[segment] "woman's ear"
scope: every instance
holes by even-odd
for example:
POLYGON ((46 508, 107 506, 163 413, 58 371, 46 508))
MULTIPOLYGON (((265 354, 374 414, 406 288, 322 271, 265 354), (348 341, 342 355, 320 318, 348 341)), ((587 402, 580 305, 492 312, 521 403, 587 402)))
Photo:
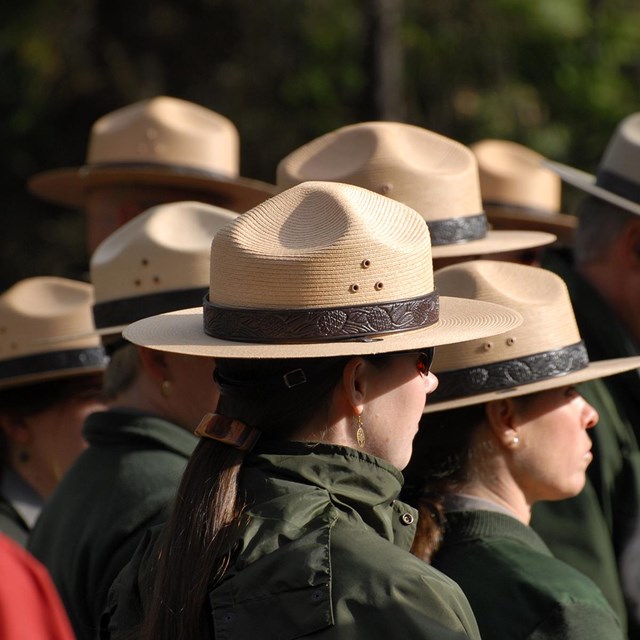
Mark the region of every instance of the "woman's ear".
POLYGON ((168 374, 169 368, 166 361, 165 354, 161 351, 138 346, 137 348, 141 364, 144 370, 154 379, 160 381, 168 380, 168 374))
POLYGON ((363 411, 368 389, 367 373, 368 369, 366 361, 360 357, 353 357, 348 361, 343 370, 342 381, 342 385, 346 402, 350 405, 351 415, 361 415, 363 411))
POLYGON ((488 426, 497 442, 507 448, 511 449, 518 444, 519 440, 517 431, 516 408, 514 401, 510 397, 488 402, 485 406, 487 421, 488 426))

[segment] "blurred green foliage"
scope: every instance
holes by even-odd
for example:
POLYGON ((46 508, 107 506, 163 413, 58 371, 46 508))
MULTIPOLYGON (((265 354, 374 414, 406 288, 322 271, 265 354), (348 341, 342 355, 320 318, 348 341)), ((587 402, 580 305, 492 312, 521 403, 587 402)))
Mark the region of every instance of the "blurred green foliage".
MULTIPOLYGON (((52 274, 81 278, 88 262, 83 247, 83 216, 41 203, 26 194, 27 177, 41 170, 83 164, 90 125, 101 115, 139 99, 164 94, 191 100, 224 114, 237 124, 242 140, 242 173, 273 182, 277 160, 306 141, 347 123, 389 117, 376 99, 375 30, 372 17, 384 0, 27 0, 3 4, 0 26, 0 109, 2 132, 0 211, 2 217, 0 290, 26 275, 52 274)), ((468 143, 487 137, 513 139, 553 158, 593 172, 617 121, 640 106, 640 3, 632 0, 392 0, 393 8, 403 11, 398 35, 403 54, 402 76, 399 81, 402 119, 468 143)))

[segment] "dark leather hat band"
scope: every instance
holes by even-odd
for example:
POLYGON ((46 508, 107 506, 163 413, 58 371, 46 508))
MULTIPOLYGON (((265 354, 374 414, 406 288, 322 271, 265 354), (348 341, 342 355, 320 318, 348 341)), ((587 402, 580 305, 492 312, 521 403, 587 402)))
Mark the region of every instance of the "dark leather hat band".
POLYGON ((599 170, 597 176, 596 185, 619 196, 632 201, 636 203, 640 203, 640 184, 631 181, 619 175, 606 170, 599 170))
POLYGON ((10 379, 47 372, 54 372, 87 368, 93 368, 106 367, 108 360, 105 351, 101 346, 96 348, 80 349, 34 354, 0 362, 0 381, 4 382, 10 379))
POLYGON ((498 362, 487 365, 437 373, 439 386, 430 398, 430 402, 442 402, 520 386, 562 376, 585 368, 589 365, 588 353, 582 341, 573 345, 558 349, 543 352, 520 358, 498 362))
POLYGON ((432 246, 438 246, 456 244, 484 238, 487 233, 487 221, 486 214, 483 212, 476 215, 437 220, 427 222, 431 238, 431 242, 432 246))
POLYGON ((311 343, 373 338, 377 335, 415 330, 435 324, 439 318, 439 294, 435 291, 422 297, 376 305, 312 309, 280 310, 224 307, 213 304, 206 297, 204 303, 204 330, 207 335, 225 340, 260 343, 264 344, 311 343))
POLYGON ((96 328, 100 329, 125 325, 150 316, 177 310, 200 306, 206 291, 205 287, 189 289, 168 291, 102 302, 93 306, 93 315, 96 328))

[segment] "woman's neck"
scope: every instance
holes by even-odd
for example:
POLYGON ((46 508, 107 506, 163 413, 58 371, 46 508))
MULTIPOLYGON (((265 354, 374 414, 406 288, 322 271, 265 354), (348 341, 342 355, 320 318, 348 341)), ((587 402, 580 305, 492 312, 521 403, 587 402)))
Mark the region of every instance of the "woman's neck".
POLYGON ((529 524, 531 517, 531 506, 526 500, 524 495, 515 483, 503 480, 495 477, 492 482, 484 482, 477 480, 473 480, 461 487, 459 493, 487 500, 506 509, 525 525, 529 524))

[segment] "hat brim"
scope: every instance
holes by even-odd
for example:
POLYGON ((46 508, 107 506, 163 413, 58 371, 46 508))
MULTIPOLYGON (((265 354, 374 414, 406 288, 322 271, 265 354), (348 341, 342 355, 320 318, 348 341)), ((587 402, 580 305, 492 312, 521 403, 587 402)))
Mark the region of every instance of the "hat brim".
POLYGON ((496 208, 485 206, 488 221, 495 231, 510 230, 537 231, 550 233, 556 236, 557 240, 565 244, 571 244, 577 225, 577 217, 570 214, 546 213, 509 208, 508 206, 501 206, 496 208))
POLYGON ((462 243, 436 246, 432 246, 432 258, 454 258, 468 256, 484 255, 528 249, 549 245, 556 241, 556 236, 549 233, 534 231, 497 231, 489 230, 484 238, 462 243))
POLYGON ((237 342, 214 338, 204 334, 202 308, 197 308, 177 311, 140 320, 128 326, 122 335, 132 343, 158 350, 189 355, 251 359, 328 357, 337 356, 364 355, 415 349, 454 343, 501 333, 523 323, 519 313, 500 305, 461 298, 440 297, 440 320, 435 324, 422 329, 378 336, 367 340, 345 340, 333 342, 308 343, 268 344, 237 342))
POLYGON ((560 176, 562 180, 573 186, 635 214, 640 216, 640 204, 631 200, 629 200, 596 185, 596 177, 593 175, 557 162, 545 160, 543 164, 560 176))
POLYGON ((432 401, 429 397, 422 413, 431 413, 480 404, 500 399, 521 396, 565 386, 569 386, 596 379, 601 378, 628 371, 640 367, 640 356, 590 362, 586 368, 563 375, 531 383, 512 387, 496 391, 489 392, 442 402, 432 401))
POLYGON ((32 176, 27 183, 32 194, 44 200, 67 207, 80 209, 84 207, 86 190, 93 187, 120 184, 133 184, 192 189, 220 196, 223 201, 220 205, 238 212, 243 212, 259 204, 277 193, 276 186, 260 181, 242 177, 232 178, 221 175, 166 167, 94 167, 87 165, 83 167, 60 169, 43 172, 32 176))

